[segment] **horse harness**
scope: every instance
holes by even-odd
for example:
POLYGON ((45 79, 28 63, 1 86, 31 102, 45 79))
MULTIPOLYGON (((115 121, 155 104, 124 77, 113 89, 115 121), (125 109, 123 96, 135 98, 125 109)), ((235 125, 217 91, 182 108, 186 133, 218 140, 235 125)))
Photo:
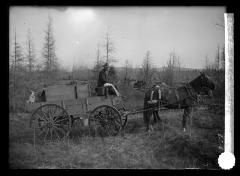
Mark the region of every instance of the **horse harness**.
POLYGON ((196 93, 193 89, 191 85, 188 83, 186 83, 185 86, 184 86, 187 91, 187 93, 189 96, 185 98, 191 98, 194 102, 198 102, 197 94, 196 93))
MULTIPOLYGON (((189 83, 186 83, 184 86, 185 90, 186 89, 188 96, 185 97, 181 100, 180 100, 179 95, 178 88, 176 87, 172 87, 174 90, 174 94, 175 92, 176 99, 178 103, 178 107, 180 110, 180 102, 181 101, 188 98, 192 99, 194 102, 198 102, 198 99, 196 94, 192 87, 189 83)), ((159 88, 158 92, 158 96, 159 94, 158 100, 153 100, 153 95, 155 91, 156 90, 152 90, 151 93, 150 97, 150 101, 148 101, 148 104, 154 104, 158 102, 156 101, 160 101, 161 104, 161 91, 159 88)))

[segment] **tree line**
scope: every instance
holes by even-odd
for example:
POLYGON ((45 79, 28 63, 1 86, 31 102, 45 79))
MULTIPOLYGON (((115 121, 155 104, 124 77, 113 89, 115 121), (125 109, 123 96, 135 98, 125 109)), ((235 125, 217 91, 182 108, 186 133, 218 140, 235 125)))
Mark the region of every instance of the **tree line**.
POLYGON ((58 58, 56 54, 56 50, 54 34, 53 29, 53 22, 52 18, 48 15, 48 20, 46 25, 46 29, 44 31, 44 41, 41 56, 41 58, 36 59, 36 53, 33 40, 30 29, 27 31, 25 47, 19 43, 17 35, 17 31, 15 27, 14 34, 14 40, 12 48, 12 52, 10 53, 9 64, 9 90, 10 110, 16 111, 18 108, 22 109, 25 100, 25 96, 26 92, 28 92, 32 89, 36 89, 40 87, 39 82, 43 81, 46 85, 50 79, 54 79, 56 77, 59 67, 58 58), (40 60, 40 62, 36 62, 40 60))
MULTIPOLYGON (((44 32, 44 41, 40 58, 37 58, 33 40, 30 29, 27 31, 25 48, 18 41, 16 30, 14 32, 14 41, 10 55, 9 66, 9 90, 10 110, 13 111, 24 109, 26 98, 30 90, 36 90, 58 79, 76 79, 95 82, 96 83, 100 71, 104 63, 110 64, 109 77, 111 83, 118 84, 123 84, 129 86, 131 82, 138 81, 142 81, 146 83, 144 88, 148 88, 157 83, 164 82, 169 85, 174 86, 178 82, 190 81, 192 79, 192 75, 197 74, 196 70, 189 71, 183 70, 181 66, 180 58, 174 50, 170 52, 167 62, 162 68, 161 70, 154 65, 151 51, 148 49, 143 57, 141 66, 133 68, 128 59, 126 59, 121 72, 114 66, 118 59, 114 56, 117 50, 114 44, 111 34, 107 32, 102 43, 96 45, 96 59, 93 68, 87 68, 83 66, 78 66, 73 65, 71 72, 65 70, 60 66, 56 52, 56 42, 54 37, 53 22, 52 18, 49 15, 44 32)), ((215 60, 213 63, 209 63, 209 59, 206 55, 206 64, 204 71, 208 74, 214 77, 219 85, 219 95, 224 96, 224 79, 222 79, 224 75, 224 48, 222 48, 218 45, 217 47, 215 60)))

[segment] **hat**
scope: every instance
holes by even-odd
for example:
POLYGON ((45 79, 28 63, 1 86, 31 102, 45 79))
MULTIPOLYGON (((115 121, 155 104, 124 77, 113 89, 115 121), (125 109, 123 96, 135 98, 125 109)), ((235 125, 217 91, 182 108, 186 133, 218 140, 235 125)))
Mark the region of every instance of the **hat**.
POLYGON ((108 63, 106 63, 102 66, 105 68, 109 67, 108 63))

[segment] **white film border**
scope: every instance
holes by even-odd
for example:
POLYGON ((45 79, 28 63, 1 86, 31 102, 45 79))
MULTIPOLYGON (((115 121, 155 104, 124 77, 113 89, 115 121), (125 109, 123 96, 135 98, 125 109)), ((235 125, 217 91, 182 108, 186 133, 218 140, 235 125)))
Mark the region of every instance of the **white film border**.
POLYGON ((229 169, 233 168, 235 164, 234 149, 234 26, 233 28, 234 22, 234 15, 231 13, 225 13, 224 15, 225 27, 225 127, 224 148, 224 153, 221 154, 218 159, 219 166, 223 169, 229 169))

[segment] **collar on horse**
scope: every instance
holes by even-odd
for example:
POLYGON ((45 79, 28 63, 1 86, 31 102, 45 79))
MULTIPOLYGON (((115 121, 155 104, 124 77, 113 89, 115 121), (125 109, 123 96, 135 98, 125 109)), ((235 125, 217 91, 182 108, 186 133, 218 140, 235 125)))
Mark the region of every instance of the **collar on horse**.
POLYGON ((187 98, 190 98, 194 100, 196 102, 198 102, 197 93, 193 87, 188 83, 186 83, 184 87, 186 88, 187 92, 187 94, 190 96, 187 98))

